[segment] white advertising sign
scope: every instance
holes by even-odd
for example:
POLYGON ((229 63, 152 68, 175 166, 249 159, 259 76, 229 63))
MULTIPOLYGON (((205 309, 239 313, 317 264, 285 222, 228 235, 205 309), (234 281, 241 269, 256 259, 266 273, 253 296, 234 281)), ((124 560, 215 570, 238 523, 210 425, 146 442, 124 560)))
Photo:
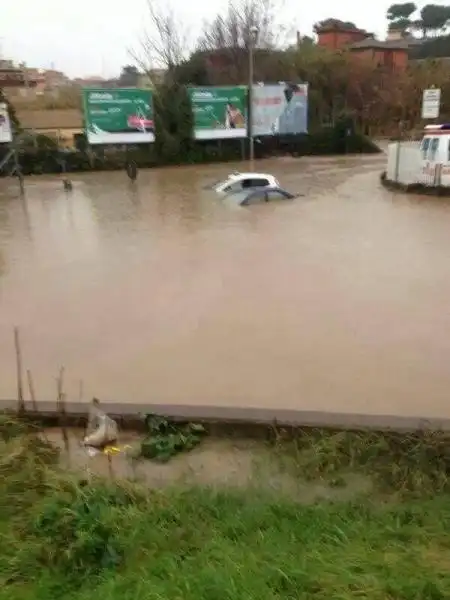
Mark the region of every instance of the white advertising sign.
POLYGON ((429 89, 425 89, 423 92, 422 107, 422 119, 435 119, 439 117, 440 108, 441 90, 437 88, 433 88, 429 89))
POLYGON ((278 84, 271 85, 254 86, 252 90, 253 102, 253 135, 257 136, 307 133, 308 125, 308 84, 278 84))
POLYGON ((7 106, 5 103, 0 103, 0 143, 8 143, 12 142, 12 130, 9 116, 7 106))

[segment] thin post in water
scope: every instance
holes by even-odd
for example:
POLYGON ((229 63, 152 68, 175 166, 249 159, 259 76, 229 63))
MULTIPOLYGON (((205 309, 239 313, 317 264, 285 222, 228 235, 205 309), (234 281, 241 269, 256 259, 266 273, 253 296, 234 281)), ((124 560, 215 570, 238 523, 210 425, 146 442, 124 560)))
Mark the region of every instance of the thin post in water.
POLYGON ((27 378, 29 391, 33 409, 33 411, 37 413, 38 411, 37 403, 35 393, 34 384, 32 376, 31 370, 27 369, 27 378))
POLYGON ((59 419, 60 423, 62 436, 66 452, 70 459, 70 451, 69 438, 67 429, 66 414, 65 395, 63 389, 64 367, 61 367, 57 381, 57 410, 59 415, 59 419))
POLYGON ((23 379, 22 356, 20 343, 19 328, 15 326, 14 331, 15 350, 16 356, 17 380, 17 391, 18 411, 19 416, 25 413, 25 406, 23 392, 23 379))
POLYGON ((114 474, 112 460, 112 456, 110 452, 108 452, 107 455, 108 467, 108 471, 110 479, 114 479, 114 474))

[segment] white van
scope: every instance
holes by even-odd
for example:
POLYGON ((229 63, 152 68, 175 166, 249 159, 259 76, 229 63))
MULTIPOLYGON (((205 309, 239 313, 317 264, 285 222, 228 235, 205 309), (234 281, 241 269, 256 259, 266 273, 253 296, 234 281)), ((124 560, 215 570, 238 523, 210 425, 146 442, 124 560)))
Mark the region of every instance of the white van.
POLYGON ((433 179, 435 185, 450 186, 450 123, 448 124, 441 124, 427 125, 424 131, 424 135, 421 141, 420 147, 421 159, 421 172, 424 183, 431 184, 433 179))

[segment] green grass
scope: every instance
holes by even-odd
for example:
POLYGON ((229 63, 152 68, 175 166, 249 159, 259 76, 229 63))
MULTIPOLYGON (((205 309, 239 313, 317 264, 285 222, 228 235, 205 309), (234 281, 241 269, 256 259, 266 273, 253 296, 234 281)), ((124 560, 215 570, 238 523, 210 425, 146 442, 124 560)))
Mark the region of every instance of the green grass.
POLYGON ((450 434, 445 431, 408 433, 361 431, 330 431, 322 429, 297 430, 293 436, 289 432, 275 430, 271 445, 273 456, 279 467, 310 481, 322 479, 339 481, 341 475, 350 472, 362 474, 371 478, 379 491, 399 494, 423 496, 450 491, 450 434))
MULTIPOLYGON (((425 475, 439 468, 419 461, 414 469, 420 483, 413 495, 379 495, 349 502, 306 505, 256 489, 208 489, 195 487, 159 490, 142 489, 133 484, 115 484, 97 480, 86 486, 56 468, 53 449, 20 430, 0 442, 0 600, 265 600, 286 599, 309 600, 349 600, 355 598, 375 600, 446 600, 450 599, 450 498, 440 487, 441 478, 425 475), (424 482, 439 484, 436 488, 423 489, 424 482)), ((353 464, 349 459, 331 460, 331 448, 335 447, 335 456, 348 456, 348 437, 315 438, 316 458, 295 446, 302 469, 308 468, 309 478, 349 468, 350 463, 365 469, 376 467, 372 444, 361 444, 353 464)), ((407 453, 408 472, 414 472, 413 456, 423 456, 407 453)), ((381 466, 387 464, 386 451, 382 445, 379 454, 381 466)), ((385 465, 375 472, 386 473, 385 465)))

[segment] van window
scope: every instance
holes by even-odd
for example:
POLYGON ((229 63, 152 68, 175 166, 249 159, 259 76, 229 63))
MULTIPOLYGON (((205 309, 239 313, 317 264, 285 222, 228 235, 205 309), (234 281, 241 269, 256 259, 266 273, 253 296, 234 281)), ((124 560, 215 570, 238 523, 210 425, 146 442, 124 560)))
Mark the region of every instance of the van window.
POLYGON ((436 155, 439 145, 440 137, 436 137, 431 139, 430 145, 428 151, 428 157, 427 155, 428 160, 433 161, 437 160, 436 159, 436 155))
POLYGON ((421 143, 421 147, 420 148, 422 153, 422 157, 424 161, 425 160, 427 156, 427 152, 430 144, 430 138, 428 137, 424 137, 421 143))

